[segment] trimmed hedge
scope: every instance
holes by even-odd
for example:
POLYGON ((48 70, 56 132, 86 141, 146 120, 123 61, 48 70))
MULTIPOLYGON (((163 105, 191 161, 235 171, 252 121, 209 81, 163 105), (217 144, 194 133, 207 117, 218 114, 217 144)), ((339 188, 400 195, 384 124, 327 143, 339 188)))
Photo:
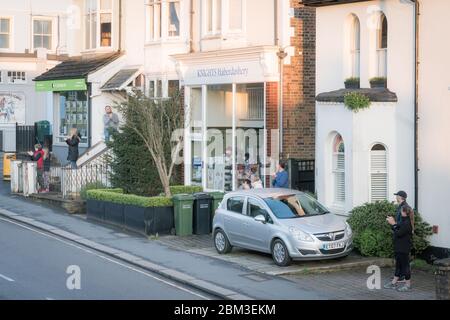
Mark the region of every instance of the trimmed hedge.
MULTIPOLYGON (((386 216, 395 216, 396 212, 396 205, 392 204, 387 201, 382 201, 374 203, 370 203, 357 207, 352 210, 349 218, 347 221, 350 225, 353 231, 355 248, 364 256, 369 256, 384 257, 388 258, 394 256, 393 243, 393 233, 390 226, 386 221, 386 216)), ((415 225, 413 239, 413 255, 417 255, 424 251, 429 245, 428 237, 432 234, 430 225, 424 221, 419 213, 415 211, 415 225)))
POLYGON ((189 194, 198 193, 203 191, 202 187, 196 186, 171 186, 170 188, 172 195, 183 194, 189 194))
POLYGON ((91 190, 87 191, 87 198, 90 200, 94 200, 110 202, 120 204, 129 205, 146 208, 151 207, 170 207, 174 205, 171 199, 166 197, 147 197, 139 196, 135 195, 123 194, 121 189, 106 190, 91 190))

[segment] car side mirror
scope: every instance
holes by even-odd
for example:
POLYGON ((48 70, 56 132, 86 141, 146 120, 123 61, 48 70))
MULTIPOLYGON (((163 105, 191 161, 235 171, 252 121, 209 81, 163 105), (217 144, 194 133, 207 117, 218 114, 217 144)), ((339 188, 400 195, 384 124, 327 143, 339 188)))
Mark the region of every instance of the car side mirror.
POLYGON ((255 220, 255 221, 265 224, 266 224, 267 220, 266 222, 266 217, 262 215, 259 215, 254 218, 255 220))

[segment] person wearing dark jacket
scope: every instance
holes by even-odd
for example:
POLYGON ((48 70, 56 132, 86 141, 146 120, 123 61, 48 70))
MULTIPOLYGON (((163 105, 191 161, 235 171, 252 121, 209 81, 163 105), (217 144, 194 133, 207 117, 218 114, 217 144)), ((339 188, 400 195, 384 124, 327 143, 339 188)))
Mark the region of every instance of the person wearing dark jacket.
POLYGON ((66 140, 66 144, 69 146, 67 159, 70 163, 73 170, 77 168, 77 164, 76 163, 78 159, 79 155, 79 151, 78 147, 81 140, 81 138, 76 128, 72 128, 70 134, 71 132, 70 137, 66 140))
POLYGON ((407 197, 407 193, 404 191, 400 191, 396 193, 395 193, 397 204, 398 202, 398 206, 396 212, 396 222, 399 223, 400 223, 402 219, 402 215, 401 212, 403 207, 405 206, 409 206, 407 202, 406 201, 407 197))
POLYGON ((42 192, 47 194, 50 190, 50 175, 51 161, 51 157, 50 152, 48 147, 44 147, 46 148, 43 148, 43 188, 42 192))
POLYGON ((387 220, 393 231, 393 238, 395 261, 396 264, 394 277, 390 282, 385 285, 385 288, 397 289, 397 291, 404 292, 411 289, 410 253, 412 248, 412 240, 414 229, 414 212, 412 208, 408 206, 402 206, 401 213, 402 217, 400 223, 397 223, 393 217, 388 217, 387 220), (404 282, 399 280, 404 278, 404 282))

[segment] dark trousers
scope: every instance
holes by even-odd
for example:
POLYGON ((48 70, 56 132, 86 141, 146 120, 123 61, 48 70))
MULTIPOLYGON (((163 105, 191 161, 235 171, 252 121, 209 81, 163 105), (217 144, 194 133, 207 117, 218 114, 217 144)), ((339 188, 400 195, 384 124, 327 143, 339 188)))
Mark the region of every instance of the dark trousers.
POLYGON ((395 276, 399 278, 399 280, 410 280, 411 278, 410 264, 409 257, 409 253, 395 253, 395 276))

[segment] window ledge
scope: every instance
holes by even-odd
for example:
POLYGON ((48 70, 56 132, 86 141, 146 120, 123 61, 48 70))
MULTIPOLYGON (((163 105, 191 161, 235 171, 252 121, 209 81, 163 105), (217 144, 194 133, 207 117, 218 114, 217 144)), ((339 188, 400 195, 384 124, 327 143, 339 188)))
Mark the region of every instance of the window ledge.
POLYGON ((179 37, 174 37, 172 38, 168 38, 156 40, 149 40, 145 42, 145 46, 153 46, 165 44, 177 44, 184 43, 185 41, 183 38, 179 37))
POLYGON ((398 99, 396 93, 392 92, 388 89, 384 88, 362 88, 360 89, 341 89, 333 91, 321 93, 316 97, 316 101, 321 102, 327 102, 344 103, 344 99, 346 94, 354 92, 362 94, 368 97, 371 102, 398 102, 398 99))

